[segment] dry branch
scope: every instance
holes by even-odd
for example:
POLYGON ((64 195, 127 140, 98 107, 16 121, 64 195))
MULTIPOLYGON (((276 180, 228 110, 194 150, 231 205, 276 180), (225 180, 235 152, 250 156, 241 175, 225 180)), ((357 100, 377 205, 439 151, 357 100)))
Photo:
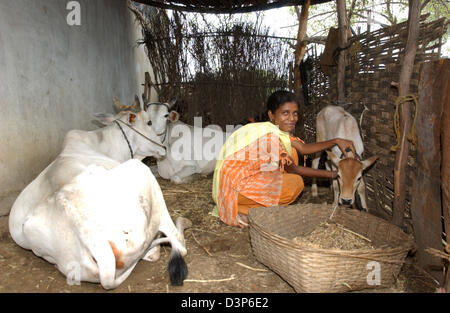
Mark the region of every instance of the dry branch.
POLYGON ((231 277, 222 279, 215 279, 207 280, 191 279, 187 279, 183 281, 185 282, 192 282, 203 283, 220 282, 228 281, 233 280, 235 279, 235 275, 233 274, 232 273, 231 277))
POLYGON ((193 232, 192 231, 192 236, 194 240, 208 255, 212 257, 213 256, 206 247, 199 242, 196 238, 193 232))
POLYGON ((247 269, 254 271, 267 272, 267 270, 265 269, 260 269, 251 267, 247 265, 243 264, 239 262, 234 262, 238 265, 247 269))

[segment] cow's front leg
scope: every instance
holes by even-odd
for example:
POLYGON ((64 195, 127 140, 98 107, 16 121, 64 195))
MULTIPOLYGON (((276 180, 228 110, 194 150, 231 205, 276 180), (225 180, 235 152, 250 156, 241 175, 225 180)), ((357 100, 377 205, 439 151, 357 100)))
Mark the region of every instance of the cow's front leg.
MULTIPOLYGON (((317 185, 316 178, 312 178, 312 182, 311 191, 313 197, 317 197, 318 195, 318 189, 317 185)), ((312 164, 312 168, 314 169, 318 169, 319 163, 320 161, 320 157, 316 157, 318 158, 313 159, 312 164)))
POLYGON ((339 190, 339 184, 337 180, 338 179, 333 179, 332 182, 332 186, 334 193, 333 207, 337 205, 338 204, 340 191, 339 190))
MULTIPOLYGON (((330 184, 330 188, 331 188, 334 194, 333 204, 333 207, 337 205, 338 203, 340 191, 340 187, 336 177, 335 179, 332 179, 332 183, 330 184)), ((333 166, 330 166, 329 162, 327 162, 325 163, 327 171, 335 170, 333 166)))
MULTIPOLYGON (((154 262, 160 259, 160 243, 152 248, 151 247, 147 253, 146 253, 142 259, 143 259, 150 262, 154 262)), ((162 237, 160 232, 155 238, 154 241, 159 239, 162 237)))
POLYGON ((174 183, 179 184, 185 183, 189 182, 192 178, 191 176, 196 173, 197 173, 196 167, 194 166, 192 166, 188 165, 190 166, 185 166, 180 170, 176 172, 176 174, 171 177, 171 179, 174 183))
POLYGON ((361 181, 357 188, 356 193, 356 206, 359 210, 367 212, 366 193, 365 183, 363 178, 361 178, 361 181))
POLYGON ((153 165, 149 166, 149 167, 152 173, 155 177, 160 177, 160 175, 158 171, 158 165, 153 165))
POLYGON ((160 256, 160 245, 158 245, 152 248, 147 252, 143 258, 145 260, 150 262, 154 262, 158 260, 159 260, 160 256))

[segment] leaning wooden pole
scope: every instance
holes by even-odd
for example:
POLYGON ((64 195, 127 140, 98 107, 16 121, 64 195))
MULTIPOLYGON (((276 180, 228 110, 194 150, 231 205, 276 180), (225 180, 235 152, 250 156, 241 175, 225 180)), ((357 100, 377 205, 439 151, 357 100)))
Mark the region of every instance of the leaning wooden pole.
POLYGON ((337 101, 339 105, 343 105, 346 103, 345 92, 345 69, 346 65, 345 62, 347 51, 346 47, 348 46, 347 31, 348 27, 347 22, 347 17, 345 0, 337 0, 338 29, 339 36, 338 37, 338 47, 339 51, 337 69, 337 101))
POLYGON ((399 97, 397 102, 399 117, 399 145, 397 146, 394 170, 394 190, 393 213, 392 223, 398 226, 403 226, 404 215, 406 203, 406 188, 407 160, 410 149, 410 144, 408 140, 408 136, 411 128, 411 101, 406 98, 410 92, 410 82, 413 71, 418 41, 420 25, 420 0, 409 0, 408 31, 407 40, 404 54, 402 60, 402 65, 399 80, 399 97))

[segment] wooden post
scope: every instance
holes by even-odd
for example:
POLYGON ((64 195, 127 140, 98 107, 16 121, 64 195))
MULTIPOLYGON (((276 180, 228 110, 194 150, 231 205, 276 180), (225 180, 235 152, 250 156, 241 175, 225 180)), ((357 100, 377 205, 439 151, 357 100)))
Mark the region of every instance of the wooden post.
POLYGON ((337 0, 337 7, 339 38, 338 44, 338 48, 344 49, 344 50, 339 51, 337 71, 337 101, 339 105, 344 105, 346 101, 345 94, 345 68, 346 66, 345 61, 345 57, 347 53, 347 49, 343 48, 347 47, 347 18, 345 0, 337 0))
MULTIPOLYGON (((402 226, 403 224, 406 199, 406 179, 407 159, 409 152, 410 144, 407 138, 411 127, 411 102, 406 102, 400 105, 399 113, 400 127, 400 146, 397 148, 394 169, 394 190, 393 213, 392 223, 398 226, 402 226)), ((410 92, 410 82, 413 70, 417 48, 420 24, 419 22, 420 10, 420 0, 409 0, 408 35, 405 50, 402 61, 402 66, 399 81, 399 97, 407 96, 410 92)))
MULTIPOLYGON (((450 72, 450 59, 440 60, 443 65, 442 71, 445 71, 445 76, 440 79, 443 89, 441 92, 442 98, 443 111, 441 121, 441 142, 442 146, 441 177, 442 200, 444 221, 447 245, 450 245, 450 72)), ((446 284, 444 287, 448 293, 450 290, 450 266, 449 266, 446 279, 445 280, 446 284)))
POLYGON ((149 102, 151 101, 150 96, 151 98, 151 81, 149 72, 145 72, 144 90, 144 95, 147 101, 149 102))
POLYGON ((450 66, 446 70, 440 61, 425 63, 421 66, 419 86, 419 96, 417 116, 415 126, 417 135, 416 156, 416 166, 412 189, 411 214, 417 248, 417 259, 420 266, 442 283, 442 260, 426 252, 425 248, 432 248, 442 251, 442 244, 441 240, 443 231, 441 219, 442 212, 441 197, 441 131, 443 107, 444 102, 448 96, 447 91, 448 82, 450 78, 450 66))
POLYGON ((300 69, 300 64, 305 54, 306 50, 306 43, 303 41, 306 35, 307 27, 308 16, 309 14, 310 0, 306 0, 302 6, 300 13, 297 6, 295 9, 299 22, 299 26, 297 36, 297 44, 296 42, 294 57, 295 57, 294 74, 294 91, 296 95, 300 102, 299 113, 299 118, 297 123, 298 129, 297 136, 304 137, 304 123, 303 116, 305 111, 303 98, 302 85, 300 69))
POLYGON ((301 9, 300 13, 297 6, 295 9, 299 22, 297 37, 297 42, 295 46, 294 59, 295 57, 294 76, 294 89, 296 94, 299 98, 302 96, 301 87, 301 83, 300 64, 305 54, 306 50, 306 43, 303 41, 306 35, 307 28, 307 24, 309 12, 310 0, 306 0, 304 4, 301 9))

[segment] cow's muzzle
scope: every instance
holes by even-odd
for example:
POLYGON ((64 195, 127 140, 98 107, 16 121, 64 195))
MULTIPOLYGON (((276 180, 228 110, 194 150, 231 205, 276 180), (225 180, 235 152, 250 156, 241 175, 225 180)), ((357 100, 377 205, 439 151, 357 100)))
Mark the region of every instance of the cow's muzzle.
POLYGON ((351 199, 347 199, 341 198, 340 201, 341 204, 344 205, 349 206, 353 204, 353 200, 351 199))

